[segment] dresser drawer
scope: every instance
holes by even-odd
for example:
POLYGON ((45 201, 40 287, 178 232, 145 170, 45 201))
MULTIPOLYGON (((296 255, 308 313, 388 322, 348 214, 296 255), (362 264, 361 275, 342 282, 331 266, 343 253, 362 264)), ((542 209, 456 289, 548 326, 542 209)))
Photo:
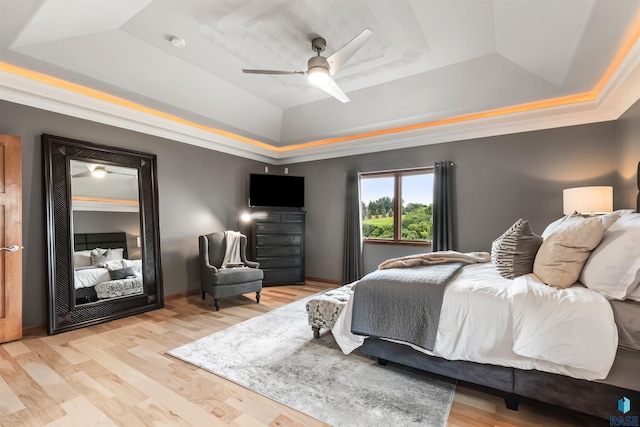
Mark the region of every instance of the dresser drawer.
POLYGON ((302 256, 302 249, 300 246, 290 247, 282 246, 284 247, 262 247, 258 246, 256 249, 256 258, 272 257, 287 256, 302 256))
POLYGON ((281 222, 298 223, 302 223, 303 221, 304 216, 303 215, 295 214, 282 214, 281 217, 281 222))
POLYGON ((263 282, 274 283, 299 283, 304 281, 303 273, 301 269, 275 269, 273 270, 263 270, 264 276, 263 282))
POLYGON ((267 234, 265 235, 258 235, 256 240, 257 246, 277 245, 288 244, 300 245, 302 242, 302 234, 293 234, 289 235, 285 234, 275 234, 271 235, 267 234))
POLYGON ((304 256, 305 250, 305 214, 304 210, 279 208, 270 209, 266 208, 256 208, 251 211, 253 220, 247 223, 248 251, 249 259, 259 262, 264 275, 263 286, 305 284, 304 278, 305 264, 304 256))
POLYGON ((300 267, 302 264, 302 258, 298 257, 274 258, 267 257, 265 258, 258 258, 257 260, 260 264, 261 269, 279 268, 296 267, 300 267))
POLYGON ((259 212, 255 214, 255 220, 259 222, 259 223, 262 222, 277 223, 281 222, 281 215, 280 213, 272 212, 259 212))
POLYGON ((299 223, 256 223, 256 229, 257 233, 302 233, 302 223, 298 222, 299 223))

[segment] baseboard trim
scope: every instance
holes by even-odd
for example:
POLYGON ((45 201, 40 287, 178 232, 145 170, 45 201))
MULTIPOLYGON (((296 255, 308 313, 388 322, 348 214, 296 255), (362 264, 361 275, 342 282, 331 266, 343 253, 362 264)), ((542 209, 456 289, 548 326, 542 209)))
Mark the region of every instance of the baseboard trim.
POLYGON ((43 331, 46 335, 46 323, 45 323, 40 324, 27 326, 22 328, 22 333, 23 337, 29 335, 39 335, 43 333, 43 331))
POLYGON ((166 295, 163 301, 168 302, 182 298, 188 297, 194 295, 200 294, 203 291, 199 290, 190 290, 190 291, 174 294, 167 296, 166 295))
MULTIPOLYGON (((22 333, 23 337, 27 335, 39 335, 43 332, 47 333, 46 332, 46 323, 41 324, 26 326, 22 328, 22 333)), ((164 301, 167 302, 190 296, 199 294, 202 290, 193 290, 185 292, 169 295, 171 296, 165 296, 164 301)))
POLYGON ((342 281, 322 278, 310 277, 306 276, 304 281, 312 281, 326 283, 336 285, 343 285, 342 281))

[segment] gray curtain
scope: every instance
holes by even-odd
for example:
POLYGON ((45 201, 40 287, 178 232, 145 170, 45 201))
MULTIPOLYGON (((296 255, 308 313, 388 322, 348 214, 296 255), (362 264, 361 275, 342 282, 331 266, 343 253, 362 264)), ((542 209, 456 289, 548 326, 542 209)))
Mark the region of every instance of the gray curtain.
POLYGON ((347 172, 346 195, 346 204, 344 234, 343 283, 347 284, 359 279, 362 277, 363 268, 361 227, 360 222, 361 218, 360 205, 360 193, 359 170, 350 170, 347 172))
POLYGON ((454 219, 454 182, 453 177, 454 163, 447 161, 443 161, 434 163, 434 181, 433 204, 433 234, 432 251, 436 251, 455 250, 454 236, 455 232, 454 219))

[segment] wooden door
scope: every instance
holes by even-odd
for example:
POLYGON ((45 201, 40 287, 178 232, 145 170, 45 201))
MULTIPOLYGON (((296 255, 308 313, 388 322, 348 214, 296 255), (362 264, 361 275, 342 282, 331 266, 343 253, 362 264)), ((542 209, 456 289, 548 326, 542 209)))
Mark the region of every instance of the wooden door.
POLYGON ((0 342, 5 342, 20 339, 22 335, 22 175, 21 140, 18 136, 0 135, 0 249, 0 303, 0 342))

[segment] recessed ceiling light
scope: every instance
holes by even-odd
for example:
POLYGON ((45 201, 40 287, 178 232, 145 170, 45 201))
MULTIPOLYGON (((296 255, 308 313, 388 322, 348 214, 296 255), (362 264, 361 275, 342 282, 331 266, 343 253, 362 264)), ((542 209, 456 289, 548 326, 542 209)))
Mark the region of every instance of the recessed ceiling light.
POLYGON ((184 48, 186 44, 185 40, 177 36, 171 36, 169 40, 171 44, 175 47, 180 48, 184 48))

